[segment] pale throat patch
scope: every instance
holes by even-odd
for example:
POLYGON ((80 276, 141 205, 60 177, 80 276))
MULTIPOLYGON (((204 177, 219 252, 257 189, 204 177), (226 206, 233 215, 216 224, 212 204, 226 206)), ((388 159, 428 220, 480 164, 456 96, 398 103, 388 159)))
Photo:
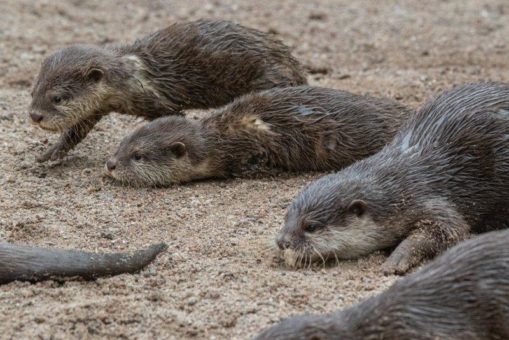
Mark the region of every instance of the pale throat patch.
POLYGON ((144 92, 150 92, 159 97, 160 97, 159 91, 155 88, 150 80, 145 75, 147 68, 146 66, 140 58, 134 55, 128 55, 123 57, 126 63, 132 67, 133 71, 132 76, 135 80, 131 82, 131 86, 139 88, 144 92))
POLYGON ((209 164, 209 160, 206 159, 198 164, 192 165, 189 159, 179 159, 174 165, 169 174, 169 178, 172 183, 182 183, 189 182, 194 180, 207 178, 213 176, 213 174, 209 164))
POLYGON ((320 252, 324 252, 333 250, 338 258, 343 259, 354 259, 366 255, 386 246, 381 227, 368 216, 363 216, 365 217, 357 218, 351 223, 347 229, 341 230, 332 230, 328 238, 325 242, 315 244, 315 246, 320 252))
POLYGON ((208 158, 196 165, 193 171, 195 174, 195 176, 199 176, 201 178, 207 177, 212 175, 210 166, 209 161, 209 159, 208 158))
POLYGON ((246 128, 264 131, 269 132, 271 131, 270 125, 265 122, 257 116, 255 115, 250 115, 252 116, 247 116, 243 117, 240 121, 240 125, 246 128))

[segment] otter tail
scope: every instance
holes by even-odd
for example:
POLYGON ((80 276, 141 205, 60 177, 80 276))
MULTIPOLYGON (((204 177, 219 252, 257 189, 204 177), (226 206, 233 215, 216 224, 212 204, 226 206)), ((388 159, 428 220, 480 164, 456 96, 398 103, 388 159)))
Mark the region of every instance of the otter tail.
POLYGON ((0 284, 6 283, 17 280, 35 282, 50 278, 69 277, 77 276, 86 279, 92 279, 104 276, 118 275, 124 273, 132 273, 140 270, 154 260, 159 253, 167 249, 167 245, 163 243, 151 245, 150 247, 137 251, 132 254, 124 253, 94 253, 70 250, 50 249, 22 246, 5 243, 0 243, 0 284))

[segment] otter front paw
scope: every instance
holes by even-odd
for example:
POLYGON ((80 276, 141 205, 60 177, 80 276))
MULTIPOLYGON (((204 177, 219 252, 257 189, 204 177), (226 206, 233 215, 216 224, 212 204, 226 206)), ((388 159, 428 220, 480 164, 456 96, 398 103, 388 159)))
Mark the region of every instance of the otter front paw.
POLYGON ((58 143, 52 146, 41 155, 37 158, 37 162, 55 161, 64 158, 67 154, 69 150, 69 149, 60 143, 58 143))
POLYGON ((384 275, 403 275, 407 273, 413 266, 412 261, 410 261, 410 254, 403 254, 400 252, 395 252, 382 264, 381 270, 384 275))

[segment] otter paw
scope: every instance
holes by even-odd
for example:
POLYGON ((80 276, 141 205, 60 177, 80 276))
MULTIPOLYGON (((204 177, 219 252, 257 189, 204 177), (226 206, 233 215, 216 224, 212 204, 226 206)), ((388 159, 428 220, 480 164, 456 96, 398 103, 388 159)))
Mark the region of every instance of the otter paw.
POLYGON ((400 254, 393 254, 382 264, 381 270, 384 275, 403 275, 407 273, 412 267, 408 257, 400 254))
POLYGON ((67 155, 68 151, 67 149, 63 147, 59 144, 55 144, 57 145, 52 146, 45 152, 41 155, 42 156, 37 157, 37 162, 55 161, 63 158, 67 155))

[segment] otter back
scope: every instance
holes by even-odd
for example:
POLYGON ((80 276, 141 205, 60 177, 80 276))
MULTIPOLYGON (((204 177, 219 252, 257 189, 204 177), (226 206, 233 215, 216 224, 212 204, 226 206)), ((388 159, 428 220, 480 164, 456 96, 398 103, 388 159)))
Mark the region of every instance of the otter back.
POLYGON ((130 183, 161 185, 214 177, 251 177, 273 175, 283 171, 302 171, 337 170, 359 159, 369 156, 382 148, 394 135, 409 111, 398 103, 385 99, 355 95, 344 91, 302 86, 273 89, 243 96, 218 111, 199 121, 186 120, 182 117, 161 118, 138 129, 123 140, 115 154, 107 163, 108 172, 115 178, 130 183))
POLYGON ((288 48, 270 35, 263 32, 226 21, 199 20, 199 21, 175 24, 137 41, 132 45, 121 49, 121 54, 137 56, 144 66, 142 75, 150 81, 164 97, 184 109, 217 107, 226 104, 242 94, 277 87, 293 86, 306 84, 306 78, 298 61, 292 57, 288 48))
POLYGON ((239 176, 254 175, 267 172, 290 171, 336 170, 375 153, 391 140, 409 111, 401 105, 387 99, 355 95, 349 92, 322 88, 300 87, 289 89, 275 89, 257 94, 251 94, 235 101, 219 112, 204 120, 203 126, 217 131, 221 141, 212 157, 224 167, 223 171, 228 175, 239 176))

